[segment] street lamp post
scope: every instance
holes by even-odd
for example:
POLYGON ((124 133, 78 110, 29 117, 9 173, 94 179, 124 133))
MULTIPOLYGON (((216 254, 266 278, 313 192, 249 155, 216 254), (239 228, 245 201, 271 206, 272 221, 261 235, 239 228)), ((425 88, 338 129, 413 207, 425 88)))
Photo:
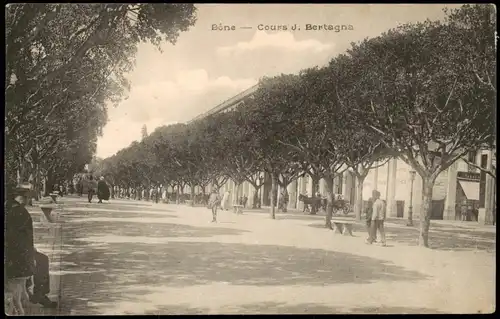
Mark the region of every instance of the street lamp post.
POLYGON ((411 188, 410 189, 410 202, 408 214, 408 219, 407 226, 413 226, 413 188, 416 172, 413 170, 411 170, 410 173, 411 188))

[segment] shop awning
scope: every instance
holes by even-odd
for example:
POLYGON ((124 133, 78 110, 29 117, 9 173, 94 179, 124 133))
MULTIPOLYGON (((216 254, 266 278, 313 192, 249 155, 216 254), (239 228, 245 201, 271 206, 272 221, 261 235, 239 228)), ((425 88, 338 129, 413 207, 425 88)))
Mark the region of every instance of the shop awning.
POLYGON ((479 182, 475 182, 469 181, 459 180, 460 185, 462 188, 468 200, 479 200, 480 184, 479 182))

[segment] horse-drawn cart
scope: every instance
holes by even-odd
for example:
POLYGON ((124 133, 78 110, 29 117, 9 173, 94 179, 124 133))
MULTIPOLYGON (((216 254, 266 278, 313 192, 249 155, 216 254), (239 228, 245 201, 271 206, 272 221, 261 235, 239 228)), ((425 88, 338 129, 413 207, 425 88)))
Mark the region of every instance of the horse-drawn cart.
MULTIPOLYGON (((316 197, 318 196, 309 197, 301 194, 299 197, 299 201, 302 201, 304 203, 304 207, 303 212, 307 211, 311 213, 316 213, 320 209, 326 212, 328 201, 326 197, 316 197)), ((345 200, 342 194, 334 194, 334 199, 332 204, 333 208, 333 213, 334 215, 340 212, 346 215, 348 214, 353 210, 349 202, 345 200)))

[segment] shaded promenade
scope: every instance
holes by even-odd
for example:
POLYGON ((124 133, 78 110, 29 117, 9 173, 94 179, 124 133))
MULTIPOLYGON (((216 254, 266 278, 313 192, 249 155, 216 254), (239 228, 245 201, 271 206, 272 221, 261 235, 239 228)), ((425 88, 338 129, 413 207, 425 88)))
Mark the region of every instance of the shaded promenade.
MULTIPOLYGON (((60 296, 60 309, 50 311, 33 306, 30 312, 48 314, 154 314, 281 313, 463 313, 488 312, 494 310, 495 232, 485 229, 462 229, 439 225, 434 228, 441 237, 433 235, 439 245, 429 251, 412 244, 415 229, 406 229, 392 221, 388 228, 388 248, 364 245, 363 225, 355 225, 355 237, 338 236, 323 228, 322 216, 306 216, 295 213, 278 214, 278 220, 270 220, 264 212, 247 212, 239 217, 227 211, 221 212, 218 224, 210 224, 211 212, 205 208, 150 203, 125 200, 114 200, 106 204, 86 203, 84 199, 64 197, 61 209, 57 213, 57 224, 36 223, 36 246, 51 257, 52 287, 53 298, 60 296), (462 245, 454 249, 447 246, 456 241, 462 245)), ((35 222, 38 215, 34 207, 35 222)))

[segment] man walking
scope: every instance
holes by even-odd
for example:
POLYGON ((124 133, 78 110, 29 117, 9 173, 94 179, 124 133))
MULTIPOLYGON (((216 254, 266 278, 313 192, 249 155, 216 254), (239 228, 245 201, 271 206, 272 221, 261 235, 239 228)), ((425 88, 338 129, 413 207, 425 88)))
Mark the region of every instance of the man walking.
POLYGON ((91 203, 93 196, 96 190, 97 186, 94 181, 92 175, 89 176, 88 189, 88 202, 91 203))
POLYGON ((384 226, 385 216, 386 212, 385 211, 385 204, 380 198, 380 192, 374 189, 373 194, 373 209, 371 221, 371 235, 367 242, 368 244, 372 244, 376 238, 377 229, 380 233, 381 242, 382 246, 386 246, 386 242, 384 226))
POLYGON ((372 227, 371 229, 373 210, 373 206, 374 198, 373 200, 373 195, 372 193, 372 197, 368 200, 366 210, 365 208, 365 213, 367 232, 368 234, 367 241, 370 241, 372 238, 374 242, 376 242, 376 233, 372 235, 372 227))
POLYGON ((219 194, 214 190, 213 190, 210 196, 208 205, 210 209, 211 207, 213 217, 212 222, 217 222, 217 211, 218 207, 221 203, 221 200, 219 194))

